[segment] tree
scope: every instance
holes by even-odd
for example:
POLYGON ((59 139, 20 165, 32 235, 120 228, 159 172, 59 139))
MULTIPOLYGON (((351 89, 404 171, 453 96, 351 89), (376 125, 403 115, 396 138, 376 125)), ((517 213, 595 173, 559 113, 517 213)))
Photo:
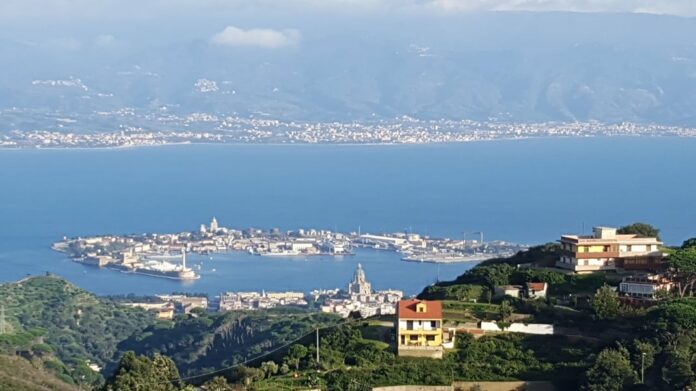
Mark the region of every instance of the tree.
POLYGON ((695 376, 694 372, 692 369, 692 361, 690 358, 690 348, 688 347, 674 348, 670 349, 667 353, 665 363, 662 369, 662 380, 674 389, 686 389, 694 384, 695 376))
POLYGON ((294 368, 295 370, 299 370, 301 360, 307 356, 308 352, 307 348, 305 346, 297 344, 293 344, 289 349, 287 354, 284 359, 287 365, 294 368))
POLYGON ((688 247, 683 249, 679 249, 667 257, 667 262, 674 275, 674 277, 680 297, 684 297, 687 292, 692 292, 696 281, 696 247, 688 247))
POLYGON ((180 379, 178 371, 173 361, 167 357, 155 353, 152 360, 145 356, 136 356, 134 352, 130 351, 124 354, 114 375, 106 385, 106 390, 121 391, 172 391, 177 390, 180 384, 180 379))
POLYGON ((696 247, 696 237, 692 238, 691 238, 684 241, 681 247, 683 249, 689 248, 692 247, 696 247))
POLYGON ((279 370, 280 374, 284 375, 290 372, 290 369, 288 365, 284 363, 280 366, 279 370))
POLYGON ((653 366, 657 352, 656 346, 648 342, 636 339, 633 343, 631 351, 631 360, 634 370, 638 373, 643 373, 653 366))
POLYGON ((489 304, 491 303, 492 297, 492 292, 490 289, 486 289, 484 295, 484 300, 489 304))
POLYGON ((249 367, 242 365, 234 368, 233 372, 233 376, 240 381, 247 387, 251 386, 255 381, 262 380, 265 375, 262 369, 255 368, 249 367))
POLYGON ((616 233, 623 234, 634 234, 641 237, 654 237, 660 239, 659 234, 660 230, 647 223, 642 223, 638 222, 619 228, 616 233))
POLYGON ((620 309, 620 303, 618 299, 618 296, 614 289, 605 284, 597 290, 590 303, 593 311, 596 317, 601 320, 612 319, 619 315, 620 309))
POLYGON ((231 391, 232 387, 230 386, 225 378, 221 376, 217 376, 205 383, 202 388, 206 391, 231 391))
POLYGON ((509 302, 510 301, 504 300, 500 305, 498 309, 498 312, 501 322, 505 323, 508 322, 512 315, 513 311, 512 307, 509 302))
POLYGON ((278 373, 279 368, 277 364, 275 362, 271 361, 266 361, 261 364, 261 368, 264 372, 266 377, 270 377, 278 373))
POLYGON ((626 386, 633 384, 637 381, 637 376, 630 363, 628 351, 624 348, 615 349, 608 348, 603 350, 598 354, 594 364, 586 373, 588 390, 593 391, 620 391, 626 386))

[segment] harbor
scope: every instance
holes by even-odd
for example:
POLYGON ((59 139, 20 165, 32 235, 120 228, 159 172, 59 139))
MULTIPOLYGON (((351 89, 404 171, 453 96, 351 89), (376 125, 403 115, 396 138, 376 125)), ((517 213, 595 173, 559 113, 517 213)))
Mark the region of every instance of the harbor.
POLYGON ((407 262, 452 263, 481 261, 487 259, 508 256, 528 246, 500 241, 483 242, 483 233, 477 232, 478 240, 434 238, 410 232, 379 234, 356 232, 344 233, 327 230, 305 229, 283 232, 278 229, 263 230, 254 228, 233 229, 220 226, 214 217, 208 225, 202 224, 197 231, 168 234, 152 233, 137 235, 109 235, 89 237, 66 238, 52 245, 53 249, 67 254, 73 261, 87 265, 118 270, 124 272, 180 280, 195 280, 201 277, 195 269, 186 265, 187 252, 211 257, 215 254, 237 251, 256 256, 279 258, 337 257, 352 256, 355 248, 366 248, 396 252, 407 262))

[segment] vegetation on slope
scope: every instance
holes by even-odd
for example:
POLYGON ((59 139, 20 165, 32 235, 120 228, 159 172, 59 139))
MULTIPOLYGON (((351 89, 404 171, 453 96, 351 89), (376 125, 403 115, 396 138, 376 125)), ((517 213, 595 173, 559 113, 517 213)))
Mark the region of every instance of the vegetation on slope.
POLYGON ((67 368, 73 379, 78 382, 97 380, 90 377, 93 372, 87 366, 88 361, 103 367, 110 362, 119 358, 120 353, 116 347, 120 342, 154 322, 153 316, 143 310, 122 307, 111 301, 99 298, 59 278, 51 276, 27 278, 16 283, 0 285, 1 304, 5 307, 6 319, 10 333, 16 341, 5 341, 6 349, 15 342, 18 349, 25 349, 22 343, 22 332, 37 333, 42 334, 42 341, 67 368))
POLYGON ((242 362, 310 333, 317 327, 336 323, 341 319, 334 315, 321 313, 311 313, 304 310, 279 308, 265 311, 210 313, 196 309, 191 315, 179 315, 172 321, 161 321, 132 336, 119 345, 120 350, 150 355, 156 352, 169 356, 174 361, 181 372, 187 375, 242 362))
POLYGON ((21 357, 0 354, 0 390, 25 391, 77 391, 78 387, 67 383, 60 379, 56 378, 52 372, 41 367, 35 362, 31 362, 21 357))

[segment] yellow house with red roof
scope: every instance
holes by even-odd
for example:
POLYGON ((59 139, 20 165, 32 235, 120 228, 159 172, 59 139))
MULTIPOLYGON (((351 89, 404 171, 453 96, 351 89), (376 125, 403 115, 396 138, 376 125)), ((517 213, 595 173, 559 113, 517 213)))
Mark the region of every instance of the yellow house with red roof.
POLYGON ((440 301, 432 301, 412 299, 400 301, 397 308, 397 348, 399 356, 410 356, 442 358, 442 305, 440 301))

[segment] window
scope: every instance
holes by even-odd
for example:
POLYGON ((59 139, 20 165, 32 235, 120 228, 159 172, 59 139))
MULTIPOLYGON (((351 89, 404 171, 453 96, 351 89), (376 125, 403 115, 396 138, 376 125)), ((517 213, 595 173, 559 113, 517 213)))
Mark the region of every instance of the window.
POLYGON ((427 335, 426 337, 426 341, 435 341, 435 336, 433 335, 427 335))
POLYGON ((413 342, 414 341, 418 341, 418 336, 416 335, 411 335, 409 338, 409 340, 413 342))
POLYGON ((410 321, 410 320, 406 322, 406 326, 407 330, 413 330, 413 321, 410 321))
POLYGON ((437 328, 437 322, 435 321, 431 321, 430 323, 430 327, 434 329, 435 328, 437 328))

